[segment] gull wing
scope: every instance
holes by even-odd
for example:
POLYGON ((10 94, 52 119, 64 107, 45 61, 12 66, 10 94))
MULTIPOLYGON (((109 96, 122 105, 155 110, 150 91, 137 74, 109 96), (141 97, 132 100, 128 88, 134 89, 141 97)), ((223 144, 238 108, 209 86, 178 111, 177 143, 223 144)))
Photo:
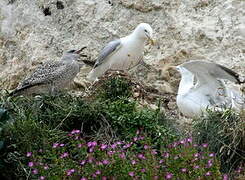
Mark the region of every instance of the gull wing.
POLYGON ((239 74, 235 72, 230 69, 218 64, 210 62, 205 61, 201 61, 197 60, 199 61, 191 61, 184 63, 181 65, 193 73, 200 81, 204 81, 203 76, 211 76, 216 79, 224 79, 228 80, 232 82, 238 83, 242 83, 239 78, 239 74))
POLYGON ((13 95, 20 91, 30 88, 34 86, 50 83, 54 82, 52 81, 54 80, 60 76, 62 76, 66 71, 66 65, 64 62, 60 61, 49 61, 37 67, 34 72, 21 83, 19 85, 14 91, 9 94, 12 95, 13 95))
POLYGON ((100 53, 99 57, 98 57, 94 66, 95 69, 97 67, 104 62, 106 58, 110 56, 114 53, 118 51, 122 45, 121 41, 120 39, 116 39, 116 40, 110 42, 104 47, 100 53))

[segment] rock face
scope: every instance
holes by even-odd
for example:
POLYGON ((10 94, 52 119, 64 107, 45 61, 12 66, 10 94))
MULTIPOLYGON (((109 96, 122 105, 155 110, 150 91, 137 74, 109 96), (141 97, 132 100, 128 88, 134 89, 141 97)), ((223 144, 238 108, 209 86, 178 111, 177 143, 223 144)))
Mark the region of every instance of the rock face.
MULTIPOLYGON (((176 65, 188 60, 201 59, 216 62, 231 68, 242 74, 245 74, 245 1, 241 0, 198 0, 196 1, 190 0, 183 1, 175 0, 64 0, 0 0, 0 84, 2 89, 11 89, 17 86, 18 82, 39 63, 46 60, 58 60, 64 50, 75 49, 86 46, 86 53, 93 61, 105 43, 116 38, 127 35, 141 22, 149 23, 155 31, 155 37, 157 38, 159 47, 146 47, 144 60, 158 70, 150 70, 139 66, 135 71, 140 78, 164 91, 172 91, 176 93, 178 74, 167 67, 171 64, 176 65)), ((88 67, 83 69, 78 78, 79 81, 82 81, 91 68, 88 67)))

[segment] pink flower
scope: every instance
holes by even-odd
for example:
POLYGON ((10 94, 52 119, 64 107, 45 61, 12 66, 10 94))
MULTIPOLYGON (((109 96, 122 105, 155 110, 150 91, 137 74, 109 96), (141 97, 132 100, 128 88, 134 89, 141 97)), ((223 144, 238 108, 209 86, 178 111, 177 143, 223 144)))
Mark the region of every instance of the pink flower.
POLYGON ((136 163, 135 159, 134 161, 133 159, 131 162, 132 165, 135 165, 136 163))
POLYGON ((117 144, 112 144, 111 147, 113 149, 115 149, 117 146, 117 144))
POLYGON ((144 149, 149 149, 149 146, 148 145, 144 145, 144 149))
POLYGON ((200 167, 199 165, 196 165, 192 168, 197 169, 201 168, 200 167))
POLYGON ((94 147, 90 147, 92 148, 89 148, 88 152, 91 153, 94 151, 94 147))
POLYGON ((87 178, 83 177, 81 178, 79 179, 81 180, 89 180, 87 178))
POLYGON ((157 153, 157 151, 153 149, 151 152, 152 155, 156 155, 157 153))
POLYGON ((104 150, 108 147, 107 146, 106 144, 101 144, 100 148, 102 149, 100 150, 104 150))
POLYGON ((192 138, 187 138, 187 142, 192 143, 192 138))
POLYGON ((114 151, 111 151, 107 152, 108 155, 111 156, 116 152, 114 151))
POLYGON ((144 168, 140 170, 142 173, 146 172, 146 169, 144 168))
POLYGON ((209 157, 214 157, 215 155, 215 153, 211 153, 210 152, 209 157))
POLYGON ((27 152, 26 157, 31 157, 32 156, 32 152, 27 152))
POLYGON ((105 165, 106 165, 110 164, 109 160, 104 160, 101 162, 105 165))
POLYGON ((66 145, 64 144, 63 143, 58 146, 63 147, 66 145))
POLYGON ((207 176, 211 176, 211 172, 209 171, 204 175, 207 176))
POLYGON ((181 171, 182 172, 184 173, 188 171, 187 170, 186 168, 182 168, 181 171))
POLYGON ((128 172, 129 176, 133 177, 135 174, 134 172, 129 172, 129 174, 128 172))
POLYGON ((203 146, 201 147, 207 148, 209 146, 207 145, 209 144, 205 143, 201 145, 203 146))
POLYGON ((40 176, 39 179, 40 180, 44 180, 46 178, 44 176, 40 176))
POLYGON ((87 160, 82 160, 80 163, 81 166, 85 165, 86 161, 87 160))
POLYGON ((138 137, 134 137, 133 140, 133 141, 137 141, 138 139, 138 137))
POLYGON ((125 153, 121 153, 120 155, 119 153, 119 157, 122 159, 126 159, 126 157, 125 153))
POLYGON ((75 171, 75 169, 69 169, 71 170, 67 170, 66 174, 67 176, 71 176, 75 171))
POLYGON ((124 144, 120 141, 116 142, 117 146, 118 145, 124 144))
POLYGON ((196 153, 192 155, 195 157, 199 157, 199 153, 196 153))
POLYGON ((60 158, 63 158, 68 157, 69 153, 68 155, 68 152, 63 152, 65 153, 61 154, 60 158))
POLYGON ((32 172, 34 174, 38 174, 38 170, 37 169, 33 169, 32 172))
POLYGON ((55 143, 51 146, 54 148, 57 148, 59 145, 59 143, 55 143))
POLYGON ((167 152, 165 152, 165 154, 164 152, 162 156, 166 158, 167 158, 171 155, 167 152))
POLYGON ((107 178, 108 177, 104 176, 103 175, 102 180, 107 180, 107 178))
POLYGON ((229 180, 229 178, 227 174, 224 174, 223 176, 223 180, 229 180))
POLYGON ((159 176, 153 176, 155 177, 152 179, 157 180, 159 179, 159 176))
POLYGON ((81 148, 83 146, 80 142, 77 146, 79 148, 81 148))
POLYGON ((140 159, 146 159, 144 155, 143 154, 139 154, 136 156, 140 159))
POLYGON ((96 170, 95 174, 98 175, 102 174, 101 173, 101 171, 100 170, 96 170))
POLYGON ((28 165, 29 167, 33 167, 34 165, 34 163, 33 162, 29 162, 28 165))
POLYGON ((159 163, 161 164, 165 161, 162 160, 160 160, 159 163))
POLYGON ((167 171, 165 178, 167 179, 171 179, 173 176, 173 174, 168 172, 167 171))
POLYGON ((46 170, 50 168, 46 165, 43 167, 45 171, 46 170))

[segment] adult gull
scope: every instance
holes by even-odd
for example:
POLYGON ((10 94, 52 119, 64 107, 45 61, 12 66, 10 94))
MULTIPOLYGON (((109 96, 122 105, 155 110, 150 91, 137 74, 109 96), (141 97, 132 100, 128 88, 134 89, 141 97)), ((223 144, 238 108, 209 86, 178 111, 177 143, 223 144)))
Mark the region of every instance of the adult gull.
POLYGON ((233 89, 229 89, 223 80, 228 80, 234 83, 240 84, 244 82, 239 75, 235 72, 225 67, 215 63, 204 61, 195 60, 197 61, 190 61, 177 66, 177 70, 181 73, 181 80, 179 86, 177 97, 177 105, 179 109, 182 114, 188 117, 194 117, 202 115, 208 108, 212 108, 217 107, 217 108, 226 107, 231 107, 237 110, 241 110, 244 106, 241 104, 245 104, 245 100, 241 93, 233 89))
POLYGON ((90 72, 87 77, 88 80, 93 81, 95 80, 102 75, 109 69, 114 70, 126 70, 130 69, 140 63, 140 62, 143 58, 143 53, 145 42, 145 41, 149 40, 153 45, 153 31, 150 25, 146 23, 140 23, 136 28, 131 34, 125 37, 111 41, 103 48, 99 55, 93 68, 90 72))

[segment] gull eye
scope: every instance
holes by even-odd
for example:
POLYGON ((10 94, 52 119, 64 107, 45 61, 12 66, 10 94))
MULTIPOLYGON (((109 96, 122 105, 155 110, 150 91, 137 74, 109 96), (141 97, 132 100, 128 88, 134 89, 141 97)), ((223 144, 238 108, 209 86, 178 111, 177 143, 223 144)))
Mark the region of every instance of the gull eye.
POLYGON ((147 33, 149 32, 145 29, 144 31, 147 33))

